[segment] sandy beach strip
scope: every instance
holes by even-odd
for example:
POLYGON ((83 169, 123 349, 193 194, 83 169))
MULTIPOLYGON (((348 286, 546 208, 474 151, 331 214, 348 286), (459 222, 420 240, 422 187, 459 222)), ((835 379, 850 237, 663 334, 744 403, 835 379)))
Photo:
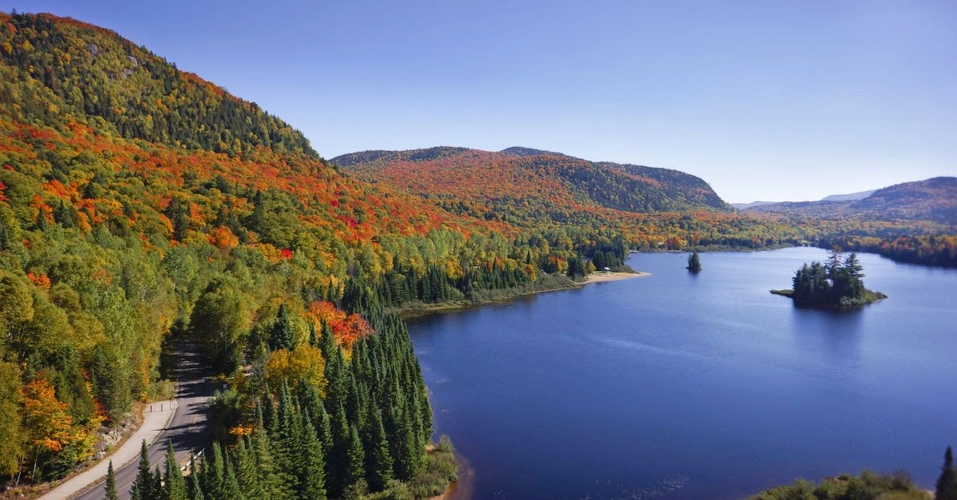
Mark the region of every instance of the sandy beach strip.
POLYGON ((583 284, 587 284, 623 280, 649 276, 651 273, 643 272, 630 273, 628 272, 596 272, 587 276, 583 284))

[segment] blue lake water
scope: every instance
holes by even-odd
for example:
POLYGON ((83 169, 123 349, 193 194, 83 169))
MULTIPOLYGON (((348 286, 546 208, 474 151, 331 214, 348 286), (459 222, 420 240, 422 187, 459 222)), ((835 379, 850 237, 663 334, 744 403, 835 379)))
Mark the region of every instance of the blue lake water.
POLYGON ((684 270, 687 254, 634 254, 628 264, 652 276, 586 286, 581 290, 547 293, 470 310, 411 319, 408 326, 432 396, 437 434, 448 434, 474 470, 473 499, 735 499, 802 477, 815 479, 844 472, 908 470, 921 486, 933 487, 947 444, 957 445, 957 271, 898 264, 874 255, 861 255, 866 287, 886 293, 890 298, 852 313, 825 312, 795 308, 789 299, 768 293, 769 288, 789 288, 793 272, 803 263, 827 258, 822 249, 798 248, 768 252, 701 254, 703 270, 697 277, 684 270))

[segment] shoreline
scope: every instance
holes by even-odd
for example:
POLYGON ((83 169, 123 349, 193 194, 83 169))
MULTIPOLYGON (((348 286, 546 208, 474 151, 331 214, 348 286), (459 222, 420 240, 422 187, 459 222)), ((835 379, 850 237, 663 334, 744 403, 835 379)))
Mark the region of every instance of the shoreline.
POLYGON ((651 275, 651 273, 638 271, 640 272, 595 272, 586 277, 584 281, 578 284, 585 285, 595 283, 599 283, 646 277, 651 275))
POLYGON ((440 303, 428 304, 421 303, 406 308, 394 309, 397 314, 404 319, 413 318, 438 313, 466 310, 492 304, 506 303, 521 297, 531 296, 543 293, 570 290, 577 290, 589 284, 610 282, 651 276, 649 272, 596 272, 589 275, 582 281, 568 281, 560 286, 549 287, 538 289, 520 291, 491 299, 476 301, 463 300, 440 303))

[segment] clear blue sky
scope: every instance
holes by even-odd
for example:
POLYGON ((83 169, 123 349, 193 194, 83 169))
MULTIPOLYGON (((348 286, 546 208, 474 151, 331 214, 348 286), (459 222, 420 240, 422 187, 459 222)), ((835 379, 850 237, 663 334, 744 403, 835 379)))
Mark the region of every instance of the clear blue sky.
POLYGON ((948 0, 559 1, 283 1, 261 2, 213 0, 146 2, 123 0, 0 0, 0 10, 55 13, 102 25, 279 116, 301 130, 324 157, 367 149, 406 149, 444 145, 496 150, 518 145, 558 151, 581 157, 678 169, 705 178, 726 201, 818 199, 829 194, 853 192, 940 175, 957 175, 957 2, 948 0))

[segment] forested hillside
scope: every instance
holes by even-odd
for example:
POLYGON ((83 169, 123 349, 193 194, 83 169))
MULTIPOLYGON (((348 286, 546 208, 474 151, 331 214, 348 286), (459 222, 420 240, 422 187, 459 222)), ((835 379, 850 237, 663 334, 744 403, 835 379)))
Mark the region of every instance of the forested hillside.
POLYGON ((943 225, 957 226, 957 177, 938 177, 920 181, 904 183, 880 189, 863 198, 839 201, 827 200, 812 202, 791 202, 767 204, 748 208, 749 211, 797 216, 821 218, 850 218, 866 221, 931 221, 943 225))
POLYGON ((904 183, 877 190, 865 198, 856 200, 779 203, 750 207, 744 213, 773 216, 793 227, 817 228, 808 239, 823 248, 830 249, 836 247, 852 251, 877 253, 901 262, 947 267, 957 267, 957 177, 938 177, 921 181, 904 183))
POLYGON ((230 387, 213 404, 220 442, 232 451, 244 435, 252 436, 258 453, 270 454, 283 474, 319 457, 302 455, 311 431, 323 439, 323 475, 307 485, 282 476, 262 479, 293 497, 318 486, 329 497, 356 490, 411 487, 423 497, 448 480, 449 470, 438 472, 425 448, 432 426, 425 389, 402 322, 384 308, 412 301, 440 301, 533 282, 540 277, 533 263, 565 261, 556 250, 517 241, 506 224, 457 216, 385 187, 376 187, 342 176, 314 153, 306 140, 288 125, 104 29, 50 15, 0 15, 0 256, 0 408, 0 478, 19 486, 58 478, 91 456, 104 429, 124 421, 136 402, 163 396, 159 353, 174 337, 196 342, 230 387), (271 410, 299 415, 270 420, 271 410), (328 416, 329 435, 314 395, 328 416), (347 471, 340 458, 348 453, 351 461, 347 471))
POLYGON ((415 192, 458 199, 477 198, 485 194, 493 203, 501 199, 523 202, 546 198, 566 207, 576 208, 576 204, 591 208, 606 208, 632 212, 656 212, 707 209, 726 211, 730 209, 702 179, 678 171, 640 166, 609 163, 595 163, 561 154, 521 147, 509 148, 498 153, 460 148, 440 147, 420 150, 359 152, 336 157, 333 163, 370 179, 382 178, 411 189, 415 192), (490 183, 497 183, 494 190, 488 190, 490 183))
POLYGON ((629 247, 636 249, 679 249, 691 246, 758 248, 789 242, 795 243, 810 236, 803 229, 783 226, 776 217, 741 215, 721 200, 704 180, 677 171, 639 166, 591 162, 561 154, 516 146, 497 153, 463 148, 440 147, 405 151, 372 151, 342 155, 329 161, 346 171, 378 185, 387 184, 427 198, 453 213, 491 221, 501 221, 522 228, 524 232, 555 232, 567 234, 574 242, 610 231, 619 233, 629 247))
POLYGON ((193 74, 181 72, 172 64, 108 30, 70 19, 41 14, 34 16, 4 16, 1 49, 3 61, 0 101, 12 105, 6 111, 10 118, 18 121, 55 127, 66 125, 71 117, 84 116, 103 119, 96 122, 97 129, 106 128, 128 138, 136 138, 169 145, 181 145, 191 149, 237 154, 267 148, 279 153, 300 152, 317 156, 303 135, 277 118, 267 114, 256 105, 239 99, 193 74), (43 85, 42 90, 30 82, 34 81, 43 85))

